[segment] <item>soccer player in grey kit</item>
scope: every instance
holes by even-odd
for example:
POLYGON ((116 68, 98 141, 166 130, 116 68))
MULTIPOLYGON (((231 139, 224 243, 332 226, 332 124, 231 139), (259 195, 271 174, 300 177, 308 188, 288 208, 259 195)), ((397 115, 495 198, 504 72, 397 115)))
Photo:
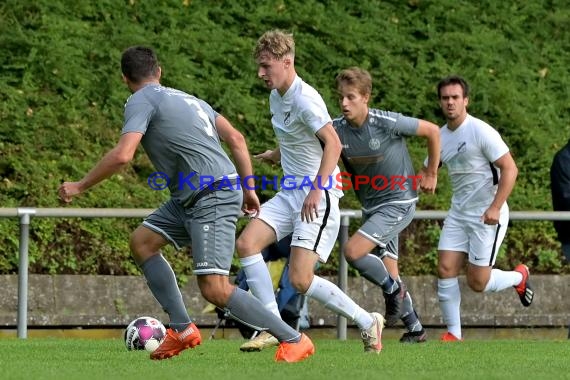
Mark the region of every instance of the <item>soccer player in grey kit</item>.
POLYGON ((439 127, 431 122, 377 109, 370 109, 368 105, 372 89, 372 80, 368 71, 355 67, 343 70, 336 78, 339 102, 343 115, 332 122, 343 146, 341 156, 363 210, 363 225, 349 240, 344 249, 344 254, 349 264, 359 271, 362 276, 383 289, 386 307, 386 325, 395 325, 400 317, 409 331, 401 337, 400 342, 417 343, 426 341, 426 333, 413 307, 411 296, 399 277, 398 264, 398 234, 409 225, 413 218, 418 197, 416 187, 419 183, 423 191, 434 192, 437 182, 437 170, 440 154, 439 127), (405 140, 408 135, 426 138, 429 158, 426 173, 420 180, 415 174, 405 140))
MULTIPOLYGON (((161 70, 154 50, 136 45, 123 51, 121 62, 123 79, 133 94, 127 100, 124 113, 124 124, 118 144, 101 159, 97 165, 78 182, 65 182, 59 189, 59 197, 66 202, 120 170, 133 158, 138 145, 142 144, 151 161, 158 171, 166 174, 170 180, 171 198, 150 215, 131 235, 130 244, 133 257, 142 270, 151 292, 169 316, 170 322, 166 338, 150 356, 155 360, 167 359, 201 343, 201 334, 188 315, 173 270, 159 250, 170 242, 177 248, 191 245, 194 261, 194 270, 200 290, 206 300, 227 311, 235 318, 257 328, 269 330, 283 346, 297 345, 301 338, 309 340, 264 307, 258 300, 229 282, 229 271, 234 252, 236 224, 243 203, 244 213, 259 212, 260 205, 254 189, 253 179, 242 186, 237 186, 238 175, 244 178, 253 174, 248 150, 242 134, 231 126, 228 120, 216 112, 206 102, 179 90, 165 87, 160 84, 161 70), (228 144, 237 166, 237 171, 220 144, 220 139, 228 144), (202 177, 217 179, 213 186, 201 186, 202 177)), ((289 358, 299 362, 303 358, 289 358)))

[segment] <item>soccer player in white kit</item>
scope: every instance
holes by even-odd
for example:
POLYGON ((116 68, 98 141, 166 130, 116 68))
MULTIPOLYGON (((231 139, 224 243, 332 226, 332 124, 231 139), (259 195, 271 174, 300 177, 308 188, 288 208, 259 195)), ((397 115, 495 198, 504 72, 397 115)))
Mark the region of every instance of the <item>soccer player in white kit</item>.
POLYGON ((509 215, 507 200, 515 184, 518 170, 507 146, 497 131, 489 125, 467 113, 469 98, 469 87, 466 81, 458 76, 448 76, 438 83, 438 98, 447 122, 440 130, 441 138, 441 161, 447 167, 453 190, 450 210, 444 222, 438 245, 438 294, 441 312, 448 331, 441 336, 442 341, 462 341, 460 313, 461 295, 457 277, 464 266, 465 254, 468 258, 466 277, 469 287, 476 292, 496 292, 514 286, 523 306, 528 307, 532 302, 534 293, 529 283, 529 269, 525 264, 519 264, 511 272, 493 268, 502 241, 506 232, 509 215))
MULTIPOLYGON (((279 31, 268 31, 258 41, 253 53, 258 67, 258 75, 271 90, 269 99, 272 125, 279 144, 277 149, 264 152, 257 157, 272 163, 281 162, 284 175, 280 191, 261 207, 259 215, 250 221, 236 242, 239 257, 252 293, 275 314, 279 315, 270 276, 261 254, 261 249, 293 232, 289 268, 289 277, 292 284, 298 291, 321 302, 324 306, 356 323, 361 330, 365 352, 381 352, 381 334, 385 319, 378 313, 369 313, 359 306, 333 283, 314 274, 316 262, 326 262, 336 241, 340 225, 339 199, 343 194, 336 181, 339 170, 337 164, 341 150, 341 145, 321 95, 297 75, 294 67, 295 45, 292 35, 279 31)), ((256 340, 241 347, 245 351, 256 351, 275 344, 267 334, 262 333, 256 340)), ((298 345, 292 347, 299 349, 298 345)))

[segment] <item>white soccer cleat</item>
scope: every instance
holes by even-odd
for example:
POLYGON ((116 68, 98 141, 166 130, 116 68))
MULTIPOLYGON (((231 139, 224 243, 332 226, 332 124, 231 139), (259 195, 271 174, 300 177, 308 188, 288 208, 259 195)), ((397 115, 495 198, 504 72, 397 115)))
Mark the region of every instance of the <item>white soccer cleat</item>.
POLYGON ((279 345, 279 341, 273 336, 268 332, 262 331, 259 335, 240 346, 240 350, 245 352, 260 351, 266 348, 277 346, 279 345))
POLYGON ((373 324, 369 329, 361 331, 361 335, 364 346, 364 351, 367 352, 380 353, 382 349, 382 345, 381 338, 382 332, 384 325, 384 317, 378 313, 374 312, 370 314, 373 319, 373 324))

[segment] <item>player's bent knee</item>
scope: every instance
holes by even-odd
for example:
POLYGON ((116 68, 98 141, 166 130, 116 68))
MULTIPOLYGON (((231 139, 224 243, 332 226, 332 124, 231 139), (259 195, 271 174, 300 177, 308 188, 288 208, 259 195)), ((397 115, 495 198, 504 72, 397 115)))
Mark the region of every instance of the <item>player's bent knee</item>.
POLYGON ((472 279, 468 278, 467 281, 469 287, 474 291, 479 293, 484 291, 486 287, 487 283, 487 281, 484 282, 478 279, 472 279))
POLYGON ((131 254, 137 264, 141 264, 147 260, 152 256, 158 253, 150 251, 146 245, 133 233, 131 236, 129 243, 129 246, 131 254))
POLYGON ((241 257, 249 255, 255 253, 254 250, 254 240, 247 237, 244 237, 240 236, 236 241, 236 250, 239 256, 241 257))
MULTIPOLYGON (((236 250, 239 257, 244 257, 244 255, 247 251, 248 253, 248 245, 242 241, 238 239, 236 242, 236 250)), ((245 256, 247 256, 246 254, 245 256)))
POLYGON ((207 275, 205 276, 199 276, 198 284, 201 293, 204 298, 209 302, 219 307, 225 307, 235 287, 228 282, 227 284, 220 280, 220 278, 216 278, 215 275, 207 275))
POLYGON ((289 280, 291 284, 299 293, 304 294, 305 294, 310 286, 311 282, 311 279, 303 276, 291 276, 290 275, 289 280))
POLYGON ((480 284, 472 284, 474 285, 469 285, 470 289, 474 291, 475 292, 480 293, 484 292, 485 288, 485 286, 481 286, 480 284))
POLYGON ((348 262, 351 262, 365 255, 363 254, 356 248, 352 246, 346 245, 344 248, 343 252, 345 257, 348 262))
POLYGON ((439 264, 441 265, 438 265, 438 274, 439 278, 443 279, 446 278, 452 278, 457 276, 457 271, 452 267, 443 265, 439 264))

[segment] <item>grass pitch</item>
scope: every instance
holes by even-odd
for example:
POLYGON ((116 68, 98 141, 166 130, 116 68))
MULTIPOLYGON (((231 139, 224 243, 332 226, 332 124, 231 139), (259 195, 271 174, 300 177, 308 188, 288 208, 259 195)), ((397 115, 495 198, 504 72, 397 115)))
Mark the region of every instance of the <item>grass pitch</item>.
POLYGON ((356 339, 342 341, 331 339, 315 339, 316 354, 304 362, 290 364, 273 362, 275 348, 257 353, 243 353, 238 350, 242 340, 206 340, 197 348, 185 351, 179 356, 163 361, 151 361, 146 351, 127 351, 121 339, 30 338, 23 340, 3 337, 0 341, 0 366, 2 379, 162 379, 229 379, 233 380, 268 379, 362 380, 367 379, 528 379, 570 378, 568 358, 570 340, 470 340, 459 343, 443 343, 434 339, 422 344, 401 344, 395 339, 383 339, 384 348, 381 354, 365 354, 360 341, 356 339))

